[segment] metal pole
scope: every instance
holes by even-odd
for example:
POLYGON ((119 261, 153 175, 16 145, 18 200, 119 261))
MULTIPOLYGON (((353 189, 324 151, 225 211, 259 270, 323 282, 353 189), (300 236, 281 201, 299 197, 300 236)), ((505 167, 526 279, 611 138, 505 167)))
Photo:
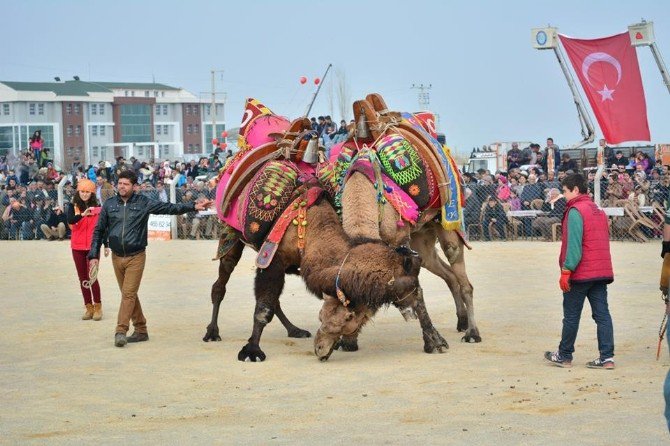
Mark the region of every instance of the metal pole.
POLYGON ((308 117, 311 110, 318 94, 332 65, 333 64, 329 64, 323 76, 313 97, 311 102, 310 103, 304 116, 308 117))
POLYGON ((64 194, 63 190, 65 185, 68 181, 72 181, 73 179, 72 175, 64 175, 64 176, 58 184, 57 189, 57 198, 58 206, 62 208, 63 210, 64 200, 64 194))
POLYGON ((667 88, 670 93, 670 76, 668 73, 667 69, 663 60, 660 52, 655 42, 649 45, 653 54, 660 71, 663 78, 663 81, 667 88))
MULTIPOLYGON (((177 173, 173 178, 170 187, 170 203, 176 204, 176 187, 182 175, 177 173)), ((171 219, 171 238, 174 240, 178 239, 177 216, 172 214, 171 219)))
POLYGON ((597 206, 601 208, 601 195, 600 191, 601 187, 601 178, 604 171, 605 166, 604 161, 604 148, 598 144, 596 160, 597 158, 597 168, 596 173, 594 179, 594 201, 597 206))
MULTIPOLYGON (((216 111, 215 107, 216 103, 215 76, 215 70, 211 70, 211 77, 212 99, 211 109, 212 121, 212 137, 209 144, 213 145, 212 141, 214 140, 216 131, 216 118, 215 111, 216 111)), ((212 148, 212 152, 215 150, 212 148)))
POLYGON ((574 149, 579 148, 586 144, 593 142, 595 133, 593 124, 583 104, 580 94, 568 69, 559 47, 557 44, 553 49, 573 96, 573 100, 577 109, 581 127, 581 131, 583 139, 581 142, 568 147, 574 149))

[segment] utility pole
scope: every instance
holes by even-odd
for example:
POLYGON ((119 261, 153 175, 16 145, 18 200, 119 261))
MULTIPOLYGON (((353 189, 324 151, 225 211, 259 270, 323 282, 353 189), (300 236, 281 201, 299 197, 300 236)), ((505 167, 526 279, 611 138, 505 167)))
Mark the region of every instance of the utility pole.
POLYGON ((419 89, 418 98, 419 110, 422 111, 428 110, 429 108, 430 99, 428 91, 432 88, 432 84, 428 84, 426 87, 424 84, 417 85, 413 83, 411 89, 419 89))
MULTIPOLYGON (((212 146, 212 152, 216 151, 216 147, 210 142, 216 138, 216 98, 215 77, 216 73, 223 73, 225 70, 217 70, 211 69, 211 106, 212 128, 212 137, 209 142, 212 146)), ((224 115, 223 110, 222 111, 222 115, 224 115)), ((204 142, 207 144, 207 141, 204 142)))

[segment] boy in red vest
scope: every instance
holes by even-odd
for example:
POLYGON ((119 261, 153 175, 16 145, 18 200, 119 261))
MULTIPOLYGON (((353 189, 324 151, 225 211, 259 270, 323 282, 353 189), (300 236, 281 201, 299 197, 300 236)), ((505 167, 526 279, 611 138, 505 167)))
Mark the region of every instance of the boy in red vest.
POLYGON ((561 272, 559 284, 563 294, 563 306, 564 316, 561 342, 556 352, 546 351, 544 357, 551 363, 560 367, 571 367, 575 343, 584 301, 588 298, 597 327, 599 357, 586 364, 588 368, 605 369, 614 369, 614 347, 613 326, 607 299, 607 284, 613 283, 613 272, 609 244, 609 234, 607 216, 589 197, 587 180, 582 174, 571 174, 562 181, 563 194, 567 202, 562 222, 562 243, 559 261, 561 272))

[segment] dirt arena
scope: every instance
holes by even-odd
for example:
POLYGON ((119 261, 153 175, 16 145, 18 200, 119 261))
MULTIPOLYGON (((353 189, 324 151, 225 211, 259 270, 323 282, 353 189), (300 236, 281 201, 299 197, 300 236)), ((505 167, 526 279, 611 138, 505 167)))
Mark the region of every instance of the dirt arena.
MULTIPOLYGON (((558 243, 526 242, 476 243, 467 257, 469 275, 474 285, 477 321, 483 338, 481 345, 460 343, 453 301, 444 283, 425 271, 421 276, 428 308, 436 326, 451 345, 448 354, 425 355, 418 321, 405 322, 395 309, 382 310, 361 336, 358 353, 335 352, 325 364, 314 357, 312 339, 289 339, 277 319, 265 331, 261 345, 268 357, 265 363, 241 363, 235 358, 251 332, 253 308, 253 252, 247 251, 230 282, 220 317, 222 342, 205 343, 201 340, 210 317, 210 286, 215 278, 217 264, 211 261, 217 242, 195 241, 151 242, 140 296, 148 322, 150 342, 117 348, 112 345, 119 295, 110 260, 103 260, 100 271, 105 318, 99 322, 79 320, 83 307, 67 242, 0 242, 2 291, 0 295, 0 396, 0 444, 379 444, 606 444, 648 445, 668 442, 663 411, 662 384, 670 363, 665 343, 660 362, 655 360, 657 337, 663 306, 657 290, 660 244, 612 243, 616 280, 610 288, 610 306, 614 321, 617 369, 612 371, 586 369, 583 364, 597 355, 595 327, 586 304, 573 369, 560 369, 543 363, 543 351, 557 348, 562 316, 557 264, 558 243)), ((283 308, 295 324, 316 333, 320 302, 307 294, 299 278, 290 277, 283 293, 283 308)))

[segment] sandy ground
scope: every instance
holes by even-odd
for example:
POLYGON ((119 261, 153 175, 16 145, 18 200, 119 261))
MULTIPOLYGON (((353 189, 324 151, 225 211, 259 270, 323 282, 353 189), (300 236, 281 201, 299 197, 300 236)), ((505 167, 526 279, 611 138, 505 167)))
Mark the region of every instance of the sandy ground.
MULTIPOLYGON (((230 283, 220 318, 222 343, 205 343, 201 340, 210 317, 209 291, 216 274, 216 263, 210 260, 217 243, 201 241, 151 242, 140 296, 149 325, 150 342, 115 348, 113 338, 119 296, 110 261, 103 261, 100 274, 105 315, 101 322, 79 320, 83 307, 67 242, 0 242, 2 291, 0 295, 0 444, 342 444, 352 442, 376 444, 606 444, 664 444, 669 439, 663 416, 662 383, 670 362, 665 344, 660 362, 655 360, 657 334, 663 308, 657 289, 660 243, 640 244, 613 242, 612 246, 617 280, 610 288, 610 305, 614 321, 618 369, 612 371, 590 370, 581 365, 597 355, 594 323, 586 304, 576 350, 575 367, 565 370, 544 364, 542 352, 557 347, 562 315, 556 260, 559 243, 524 242, 476 243, 467 256, 469 275, 474 285, 477 320, 484 341, 480 345, 460 343, 452 297, 443 283, 426 271, 420 275, 432 320, 451 345, 448 354, 424 354, 418 321, 405 322, 395 308, 380 312, 361 337, 358 353, 335 352, 326 364, 314 357, 312 339, 289 339, 277 319, 266 329, 261 346, 269 357, 265 363, 239 363, 235 357, 251 332, 253 305, 253 252, 246 252, 230 283)), ((298 325, 315 333, 318 326, 319 301, 307 295, 299 278, 290 277, 282 298, 286 313, 298 325)))

